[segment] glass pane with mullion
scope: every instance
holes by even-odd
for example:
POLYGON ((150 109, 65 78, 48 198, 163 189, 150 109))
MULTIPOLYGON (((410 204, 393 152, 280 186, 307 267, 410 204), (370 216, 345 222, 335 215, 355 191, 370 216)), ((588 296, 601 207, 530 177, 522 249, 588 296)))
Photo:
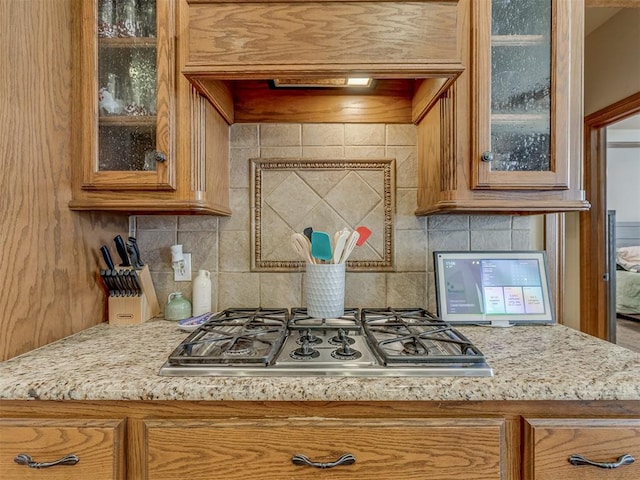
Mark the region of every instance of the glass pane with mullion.
POLYGON ((125 126, 117 125, 104 125, 99 127, 99 171, 151 171, 156 170, 156 163, 154 154, 156 141, 156 129, 154 124, 146 125, 125 126))
POLYGON ((156 94, 156 50, 155 43, 144 43, 139 47, 136 40, 128 39, 123 44, 121 40, 106 39, 102 41, 99 50, 98 95, 100 124, 99 141, 99 170, 114 171, 155 170, 157 164, 150 158, 157 149, 155 134, 156 94))
POLYGON ((551 0, 493 0, 491 5, 492 7, 492 35, 549 35, 551 28, 551 0))
POLYGON ((493 0, 492 5, 491 109, 491 149, 494 159, 490 166, 492 171, 549 171, 551 167, 550 135, 551 101, 551 0, 493 0))

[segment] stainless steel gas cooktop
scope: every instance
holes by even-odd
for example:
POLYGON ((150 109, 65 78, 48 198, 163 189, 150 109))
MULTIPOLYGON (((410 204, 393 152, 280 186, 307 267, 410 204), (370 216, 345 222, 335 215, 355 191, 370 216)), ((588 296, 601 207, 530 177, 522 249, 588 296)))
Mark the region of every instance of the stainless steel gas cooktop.
POLYGON ((285 309, 271 308, 227 309, 214 316, 195 330, 172 352, 160 371, 160 375, 173 376, 370 376, 492 376, 493 372, 481 351, 464 336, 449 325, 420 308, 378 308, 346 309, 343 317, 326 319, 310 317, 304 308, 285 309))

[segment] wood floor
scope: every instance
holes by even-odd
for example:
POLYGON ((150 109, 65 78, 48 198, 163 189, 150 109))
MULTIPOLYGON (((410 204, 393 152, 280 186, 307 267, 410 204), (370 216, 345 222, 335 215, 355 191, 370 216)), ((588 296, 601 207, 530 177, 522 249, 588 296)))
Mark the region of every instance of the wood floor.
POLYGON ((640 321, 618 318, 617 321, 616 343, 621 346, 640 353, 640 321))

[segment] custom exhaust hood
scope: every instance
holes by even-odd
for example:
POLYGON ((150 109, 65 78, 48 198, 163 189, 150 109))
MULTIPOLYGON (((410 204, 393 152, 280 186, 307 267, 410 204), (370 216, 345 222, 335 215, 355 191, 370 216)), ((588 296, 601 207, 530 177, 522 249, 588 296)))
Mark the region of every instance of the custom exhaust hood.
POLYGON ((179 63, 182 72, 202 95, 210 101, 227 122, 363 122, 418 123, 443 92, 447 90, 464 69, 460 61, 458 4, 456 0, 443 1, 297 0, 277 1, 255 0, 184 0, 179 3, 179 63), (352 89, 344 86, 347 78, 371 78, 371 86, 352 89))

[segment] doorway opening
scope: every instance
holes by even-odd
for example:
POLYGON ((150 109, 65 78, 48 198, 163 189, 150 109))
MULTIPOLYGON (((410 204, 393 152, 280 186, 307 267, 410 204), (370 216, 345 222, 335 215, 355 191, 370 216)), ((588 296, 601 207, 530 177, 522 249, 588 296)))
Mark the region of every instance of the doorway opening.
MULTIPOLYGON (((591 210, 580 213, 580 283, 581 287, 580 304, 581 317, 580 330, 603 339, 613 339, 612 327, 609 321, 611 302, 615 302, 615 298, 610 298, 609 285, 609 278, 615 274, 615 264, 610 265, 607 253, 607 204, 606 200, 607 146, 607 127, 640 113, 640 92, 594 113, 585 118, 584 158, 585 162, 585 188, 587 197, 591 204, 591 210)), ((611 321, 615 322, 615 316, 611 321)))

